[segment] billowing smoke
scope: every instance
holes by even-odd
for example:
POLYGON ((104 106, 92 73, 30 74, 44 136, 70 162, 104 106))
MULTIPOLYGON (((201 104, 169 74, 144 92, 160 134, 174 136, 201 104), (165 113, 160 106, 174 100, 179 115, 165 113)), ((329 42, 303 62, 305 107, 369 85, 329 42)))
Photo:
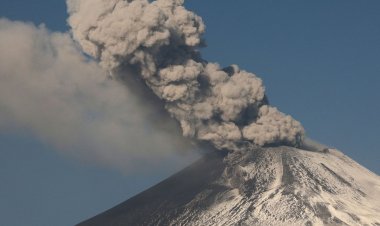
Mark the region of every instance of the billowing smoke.
MULTIPOLYGON (((128 89, 119 81, 108 79, 103 69, 99 67, 97 63, 87 59, 83 55, 75 46, 69 34, 60 33, 51 33, 44 28, 21 22, 15 22, 0 18, 0 86, 0 132, 10 132, 31 134, 56 149, 60 149, 69 155, 80 158, 86 161, 95 162, 122 170, 127 170, 161 166, 169 161, 181 159, 185 161, 190 160, 177 154, 182 150, 190 147, 181 135, 179 126, 169 117, 165 118, 156 108, 145 102, 128 89), (160 120, 155 119, 160 116, 160 120)), ((182 162, 177 160, 178 167, 182 162)))
POLYGON ((131 75, 122 73, 126 71, 135 71, 139 78, 163 101, 168 112, 179 121, 185 136, 212 143, 216 148, 233 150, 244 145, 256 145, 260 146, 284 144, 297 146, 301 143, 304 136, 304 130, 299 122, 270 106, 265 95, 265 89, 261 79, 251 73, 240 69, 236 64, 223 69, 217 63, 210 63, 202 58, 198 49, 203 46, 202 35, 205 31, 205 25, 200 17, 184 8, 182 0, 67 0, 70 17, 68 21, 72 29, 72 35, 86 53, 98 60, 101 66, 112 73, 117 78, 124 78, 131 75))

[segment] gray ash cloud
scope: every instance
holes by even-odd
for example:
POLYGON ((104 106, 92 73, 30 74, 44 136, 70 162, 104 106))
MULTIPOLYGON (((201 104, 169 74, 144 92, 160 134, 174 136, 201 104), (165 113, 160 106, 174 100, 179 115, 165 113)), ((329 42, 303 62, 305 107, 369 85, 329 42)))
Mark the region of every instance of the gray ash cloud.
POLYGON ((259 146, 282 144, 294 146, 300 145, 304 137, 304 130, 301 124, 290 116, 269 105, 265 93, 265 88, 261 79, 252 73, 240 69, 235 64, 224 69, 216 63, 211 63, 203 59, 199 51, 204 43, 202 36, 205 31, 205 26, 201 17, 185 8, 183 0, 158 0, 154 1, 140 0, 67 0, 69 15, 68 21, 72 29, 72 34, 85 53, 98 60, 101 66, 110 72, 114 77, 134 76, 138 79, 143 79, 145 83, 163 102, 170 115, 180 123, 184 136, 211 143, 218 149, 224 149, 233 150, 244 144, 259 146), (136 73, 122 74, 127 69, 133 69, 136 73))

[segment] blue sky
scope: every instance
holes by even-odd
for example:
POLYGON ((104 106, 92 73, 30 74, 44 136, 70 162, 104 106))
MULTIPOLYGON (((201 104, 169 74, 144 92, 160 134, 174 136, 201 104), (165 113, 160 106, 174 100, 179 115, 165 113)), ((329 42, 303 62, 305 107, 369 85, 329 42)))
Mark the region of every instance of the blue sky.
MULTIPOLYGON (((323 143, 337 148, 372 171, 380 174, 379 132, 380 124, 379 78, 380 70, 380 2, 376 0, 362 2, 351 0, 319 1, 303 1, 299 0, 279 1, 231 1, 224 0, 216 1, 191 0, 186 2, 187 7, 197 12, 204 20, 207 26, 206 39, 209 46, 202 51, 205 59, 218 62, 222 65, 237 64, 242 68, 255 73, 264 80, 271 103, 302 122, 310 137, 323 143)), ((0 225, 14 226, 29 225, 33 226, 70 225, 105 210, 152 185, 176 171, 178 167, 170 166, 141 173, 134 172, 127 174, 68 158, 22 132, 10 134, 0 130, 0 178, 2 182, 0 189, 0 225)), ((36 24, 44 23, 52 31, 66 31, 66 9, 64 0, 13 1, 3 0, 0 3, 0 16, 15 20, 31 21, 36 24)))

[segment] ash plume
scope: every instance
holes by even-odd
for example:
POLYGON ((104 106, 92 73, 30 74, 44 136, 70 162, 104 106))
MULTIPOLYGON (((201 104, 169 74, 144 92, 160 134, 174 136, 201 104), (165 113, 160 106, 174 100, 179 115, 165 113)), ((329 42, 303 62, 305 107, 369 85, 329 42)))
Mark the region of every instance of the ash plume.
POLYGON ((235 150, 243 145, 264 146, 283 144, 294 146, 301 145, 304 135, 304 129, 300 123, 269 104, 265 95, 265 90, 262 80, 254 74, 240 69, 235 64, 224 69, 216 63, 211 63, 202 58, 199 50, 204 44, 202 36, 205 31, 205 26, 201 17, 185 8, 183 0, 67 0, 69 16, 68 22, 72 29, 72 35, 82 48, 84 52, 98 60, 101 66, 117 78, 131 76, 121 71, 130 70, 136 71, 137 79, 142 79, 146 85, 162 100, 171 116, 179 121, 184 136, 211 143, 218 149, 235 150))
POLYGON ((107 74, 96 62, 87 59, 77 48, 69 34, 49 31, 43 26, 36 27, 32 24, 0 19, 0 49, 5 51, 0 51, 0 133, 21 133, 30 135, 66 155, 71 156, 93 163, 127 172, 131 170, 145 170, 149 168, 177 164, 177 166, 196 157, 185 151, 193 148, 180 134, 180 127, 169 117, 165 117, 157 107, 146 104, 145 100, 128 89, 119 81, 108 79, 107 74), (155 119, 158 114, 161 120, 155 119))

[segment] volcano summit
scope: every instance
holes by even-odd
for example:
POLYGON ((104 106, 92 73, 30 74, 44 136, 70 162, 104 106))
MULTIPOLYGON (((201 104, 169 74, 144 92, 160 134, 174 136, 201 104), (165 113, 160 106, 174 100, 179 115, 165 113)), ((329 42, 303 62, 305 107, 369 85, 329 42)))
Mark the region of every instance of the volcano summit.
POLYGON ((333 149, 326 149, 322 151, 309 151, 282 146, 271 148, 260 148, 246 152, 234 152, 226 155, 220 154, 210 154, 192 165, 155 186, 103 213, 78 225, 79 226, 105 226, 148 225, 255 225, 259 226, 296 225, 363 225, 376 226, 380 225, 380 178, 337 150, 333 149))

